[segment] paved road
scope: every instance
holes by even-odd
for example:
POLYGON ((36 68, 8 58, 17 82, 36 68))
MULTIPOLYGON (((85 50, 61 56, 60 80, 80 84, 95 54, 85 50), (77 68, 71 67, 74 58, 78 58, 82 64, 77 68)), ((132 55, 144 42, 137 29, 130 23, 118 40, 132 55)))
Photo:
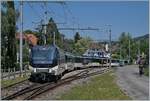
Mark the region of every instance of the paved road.
POLYGON ((138 66, 134 65, 129 65, 131 66, 117 67, 116 71, 117 79, 117 81, 118 85, 124 90, 126 94, 127 94, 134 100, 148 100, 149 98, 149 78, 145 76, 140 77, 138 74, 138 66))

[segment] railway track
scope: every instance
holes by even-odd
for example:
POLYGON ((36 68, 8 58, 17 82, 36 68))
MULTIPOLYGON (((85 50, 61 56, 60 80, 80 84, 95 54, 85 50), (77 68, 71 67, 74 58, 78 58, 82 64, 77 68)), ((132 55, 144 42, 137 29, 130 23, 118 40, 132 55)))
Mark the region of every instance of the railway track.
POLYGON ((24 99, 25 100, 31 100, 39 96, 40 95, 44 94, 49 91, 61 86, 67 84, 72 82, 70 81, 73 81, 79 79, 85 78, 99 74, 102 74, 108 71, 110 69, 104 69, 100 71, 92 72, 94 73, 88 73, 90 72, 90 68, 89 70, 86 70, 81 73, 83 74, 79 73, 81 75, 77 75, 72 77, 68 79, 62 80, 56 84, 54 85, 43 88, 37 92, 36 92, 32 95, 29 96, 24 99))
POLYGON ((102 68, 101 70, 94 72, 90 73, 90 72, 92 68, 87 68, 89 69, 83 69, 85 70, 81 71, 78 73, 69 77, 62 79, 56 83, 52 82, 51 83, 39 84, 34 84, 19 91, 15 93, 4 98, 1 99, 4 100, 8 100, 17 99, 26 100, 30 100, 36 98, 36 97, 41 95, 56 88, 64 85, 67 84, 72 83, 70 82, 78 79, 80 79, 85 78, 99 74, 102 74, 110 70, 107 68, 102 68))
POLYGON ((12 87, 16 86, 25 82, 29 80, 28 79, 24 79, 26 80, 23 80, 19 82, 12 84, 8 86, 2 87, 1 90, 8 89, 12 87))

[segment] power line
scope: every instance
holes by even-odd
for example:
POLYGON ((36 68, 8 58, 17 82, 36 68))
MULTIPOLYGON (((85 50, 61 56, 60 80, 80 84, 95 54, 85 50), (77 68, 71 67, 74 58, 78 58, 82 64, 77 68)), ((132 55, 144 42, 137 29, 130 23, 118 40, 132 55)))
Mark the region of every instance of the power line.
POLYGON ((42 15, 38 15, 40 14, 34 9, 33 5, 32 5, 28 2, 27 2, 32 11, 36 14, 35 15, 41 19, 44 19, 40 16, 42 15))
POLYGON ((73 28, 69 27, 71 28, 57 28, 60 30, 100 30, 97 28, 90 28, 92 27, 84 28, 73 28))
POLYGON ((67 11, 66 13, 65 8, 63 4, 62 6, 64 15, 64 19, 67 24, 67 11))
MULTIPOLYGON (((75 16, 74 16, 72 12, 69 8, 68 4, 64 3, 66 4, 62 4, 65 10, 65 7, 68 12, 68 15, 70 15, 72 20, 73 25, 76 24, 77 24, 77 26, 78 28, 80 24, 79 23, 75 16)), ((67 12, 66 11, 66 13, 67 13, 67 12)))
MULTIPOLYGON (((78 29, 81 27, 79 23, 79 20, 74 16, 72 12, 69 8, 69 6, 65 3, 66 4, 62 4, 63 8, 67 10, 68 12, 67 16, 68 15, 70 15, 72 20, 73 27, 75 27, 77 24, 78 29), (75 24, 76 24, 76 25, 75 26, 75 24)), ((86 32, 83 30, 79 30, 84 33, 86 32)), ((78 32, 80 31, 78 30, 77 30, 78 32)), ((74 30, 73 31, 75 34, 74 30)), ((67 13, 67 12, 66 11, 66 13, 67 13)))
MULTIPOLYGON (((62 15, 59 15, 54 12, 48 5, 47 3, 47 11, 46 9, 47 15, 48 13, 51 17, 53 13, 54 16, 61 18, 59 17, 64 17, 62 15), (49 10, 50 8, 50 12, 49 10)), ((57 24, 66 24, 66 22, 54 22, 57 24)), ((41 5, 42 9, 45 10, 43 5, 41 5)), ((65 19, 66 18, 64 18, 64 19, 65 19)))

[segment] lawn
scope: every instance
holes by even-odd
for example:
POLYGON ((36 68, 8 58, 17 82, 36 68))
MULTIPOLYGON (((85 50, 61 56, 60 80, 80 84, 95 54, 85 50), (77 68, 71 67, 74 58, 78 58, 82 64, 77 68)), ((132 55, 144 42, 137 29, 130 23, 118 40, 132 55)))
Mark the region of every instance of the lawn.
POLYGON ((144 75, 149 76, 149 67, 148 66, 144 68, 144 75))
POLYGON ((1 87, 6 87, 13 84, 20 82, 27 79, 28 77, 29 76, 26 76, 22 77, 16 77, 15 79, 5 80, 1 80, 1 87))
POLYGON ((122 92, 118 86, 116 85, 115 78, 115 74, 114 76, 113 72, 110 72, 103 75, 100 75, 93 78, 90 83, 74 87, 69 91, 61 95, 62 96, 58 99, 65 100, 128 100, 132 98, 130 98, 122 92))

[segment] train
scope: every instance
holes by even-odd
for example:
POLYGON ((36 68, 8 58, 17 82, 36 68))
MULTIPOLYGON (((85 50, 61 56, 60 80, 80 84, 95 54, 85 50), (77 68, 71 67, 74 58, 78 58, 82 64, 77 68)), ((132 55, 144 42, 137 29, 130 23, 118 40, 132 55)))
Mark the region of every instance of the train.
POLYGON ((64 74, 70 71, 78 69, 78 68, 75 64, 79 63, 83 65, 86 65, 90 63, 96 63, 94 62, 101 64, 99 65, 106 66, 107 68, 109 62, 107 62, 108 58, 103 58, 91 57, 75 56, 72 54, 64 51, 60 49, 57 45, 53 44, 51 45, 38 45, 31 47, 31 49, 29 57, 29 69, 31 70, 31 74, 29 80, 37 82, 48 81, 53 81, 57 82, 64 74))
POLYGON ((53 45, 46 45, 42 46, 38 45, 32 47, 30 52, 29 61, 29 69, 32 71, 30 76, 30 80, 33 81, 50 81, 54 80, 56 82, 63 76, 65 72, 71 71, 75 69, 74 63, 75 59, 73 55, 69 53, 65 52, 62 50, 57 46, 52 44, 53 45))

